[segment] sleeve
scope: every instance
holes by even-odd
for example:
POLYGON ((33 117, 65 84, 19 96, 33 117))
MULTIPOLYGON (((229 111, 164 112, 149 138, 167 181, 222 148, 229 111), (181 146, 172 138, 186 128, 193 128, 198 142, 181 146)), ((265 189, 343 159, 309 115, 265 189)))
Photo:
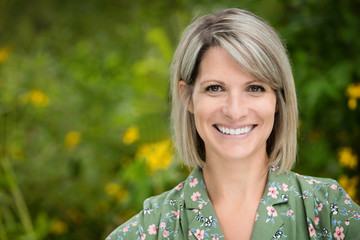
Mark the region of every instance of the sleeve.
MULTIPOLYGON (((331 180, 328 191, 325 196, 325 201, 321 203, 323 210, 319 212, 319 216, 318 221, 330 220, 329 225, 329 231, 326 229, 322 229, 322 234, 325 235, 326 233, 330 234, 332 239, 355 239, 360 239, 360 208, 350 197, 339 184, 335 180, 331 180)), ((319 205, 319 210, 321 210, 321 205, 319 205)))

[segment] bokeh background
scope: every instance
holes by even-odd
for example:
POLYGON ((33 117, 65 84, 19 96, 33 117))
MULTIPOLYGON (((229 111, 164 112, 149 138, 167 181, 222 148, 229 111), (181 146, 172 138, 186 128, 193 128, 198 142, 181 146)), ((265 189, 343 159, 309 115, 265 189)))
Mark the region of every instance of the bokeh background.
POLYGON ((63 0, 0 0, 0 239, 103 239, 117 226, 139 211, 145 198, 168 190, 184 179, 190 171, 174 156, 169 131, 169 65, 182 32, 194 17, 226 7, 238 7, 250 10, 264 18, 277 29, 285 40, 293 66, 300 108, 299 144, 298 161, 294 170, 302 174, 335 178, 355 201, 360 202, 358 157, 360 153, 360 108, 358 104, 360 96, 360 1, 356 0, 284 0, 244 1, 201 0, 197 1, 183 0, 162 1, 158 0, 89 0, 85 1, 63 0))

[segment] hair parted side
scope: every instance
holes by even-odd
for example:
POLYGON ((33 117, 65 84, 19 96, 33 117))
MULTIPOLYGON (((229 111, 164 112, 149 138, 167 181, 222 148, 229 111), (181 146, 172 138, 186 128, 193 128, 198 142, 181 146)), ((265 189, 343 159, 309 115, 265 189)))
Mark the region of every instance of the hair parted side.
POLYGON ((203 16, 197 19, 187 27, 174 55, 171 71, 172 112, 171 117, 175 147, 180 157, 189 167, 202 166, 206 163, 206 157, 204 144, 196 130, 193 114, 188 111, 188 106, 191 100, 193 88, 202 56, 211 47, 222 47, 236 60, 242 70, 250 76, 269 85, 276 92, 277 102, 277 110, 273 130, 267 142, 267 151, 269 158, 268 166, 279 166, 279 172, 291 169, 296 160, 298 113, 296 93, 291 66, 284 45, 275 30, 261 18, 245 10, 237 9, 226 9, 216 13, 203 16), (179 80, 186 81, 186 86, 179 90, 179 86, 179 80))

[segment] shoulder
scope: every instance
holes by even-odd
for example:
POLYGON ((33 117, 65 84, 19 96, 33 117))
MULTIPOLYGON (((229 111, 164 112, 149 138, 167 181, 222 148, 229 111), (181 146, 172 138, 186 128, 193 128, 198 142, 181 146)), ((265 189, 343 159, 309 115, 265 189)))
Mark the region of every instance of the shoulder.
POLYGON ((303 175, 293 172, 289 172, 288 175, 289 179, 294 185, 294 186, 304 190, 317 190, 312 193, 317 194, 324 194, 324 193, 340 195, 346 194, 345 192, 335 180, 330 178, 325 178, 315 177, 303 175))
POLYGON ((185 182, 182 182, 172 189, 159 195, 148 198, 144 201, 143 208, 140 212, 129 220, 118 227, 106 238, 106 240, 115 239, 147 239, 157 239, 158 234, 161 234, 165 237, 170 237, 171 233, 175 233, 175 229, 176 223, 183 205, 183 187, 185 182))
POLYGON ((307 218, 309 229, 318 230, 320 236, 329 236, 341 239, 346 236, 349 239, 358 239, 360 236, 359 227, 360 229, 360 207, 356 204, 339 184, 337 181, 329 178, 322 178, 302 175, 292 172, 288 172, 288 178, 295 197, 295 201, 299 202, 304 206, 305 214, 307 218))
POLYGON ((339 184, 336 180, 329 178, 324 178, 308 176, 292 172, 289 172, 288 176, 291 183, 294 189, 300 191, 304 194, 302 196, 305 200, 308 196, 317 200, 332 200, 330 201, 345 200, 347 199, 352 202, 351 198, 339 184))

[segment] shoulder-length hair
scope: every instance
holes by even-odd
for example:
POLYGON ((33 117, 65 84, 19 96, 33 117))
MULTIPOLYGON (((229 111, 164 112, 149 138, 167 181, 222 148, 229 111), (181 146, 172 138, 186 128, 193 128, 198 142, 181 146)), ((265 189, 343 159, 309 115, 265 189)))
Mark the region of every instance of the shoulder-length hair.
POLYGON ((280 171, 290 170, 296 160, 298 112, 296 93, 291 66, 284 45, 275 30, 261 18, 247 11, 239 9, 227 9, 218 12, 200 17, 187 27, 174 55, 171 71, 172 112, 171 117, 175 147, 180 157, 189 167, 202 166, 206 163, 204 142, 197 133, 193 114, 188 111, 188 106, 191 100, 193 88, 201 60, 205 52, 212 47, 220 47, 224 49, 231 55, 246 74, 257 80, 267 84, 276 92, 277 103, 273 130, 267 141, 267 152, 269 160, 268 166, 278 166, 280 171), (186 85, 179 90, 179 80, 185 81, 186 85))

